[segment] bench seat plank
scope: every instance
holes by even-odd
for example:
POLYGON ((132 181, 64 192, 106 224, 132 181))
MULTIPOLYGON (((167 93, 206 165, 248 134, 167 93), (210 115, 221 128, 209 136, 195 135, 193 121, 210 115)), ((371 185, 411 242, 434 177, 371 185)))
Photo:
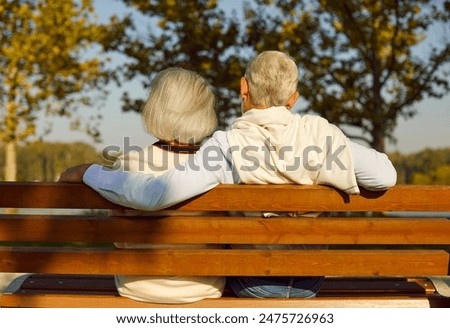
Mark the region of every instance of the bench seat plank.
POLYGON ((6 307, 41 307, 50 308, 54 307, 59 308, 96 308, 100 307, 105 308, 372 308, 412 308, 435 307, 444 307, 449 304, 444 300, 440 299, 435 300, 425 297, 394 296, 376 297, 347 297, 344 299, 341 297, 323 297, 312 299, 258 299, 246 298, 224 297, 217 299, 205 299, 194 303, 170 305, 171 304, 159 304, 139 302, 123 297, 107 295, 63 295, 54 294, 34 295, 12 295, 0 295, 0 304, 6 307))

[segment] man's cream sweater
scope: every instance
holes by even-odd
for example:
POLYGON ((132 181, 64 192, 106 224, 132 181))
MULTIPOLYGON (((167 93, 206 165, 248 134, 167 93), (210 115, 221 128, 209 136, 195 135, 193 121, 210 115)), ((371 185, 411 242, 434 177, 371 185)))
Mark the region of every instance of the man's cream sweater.
POLYGON ((236 119, 231 130, 227 134, 234 166, 242 182, 250 184, 286 184, 290 183, 307 185, 316 184, 330 185, 344 191, 349 194, 358 194, 359 190, 356 180, 351 152, 347 143, 347 139, 341 130, 323 118, 317 116, 293 114, 285 107, 274 107, 262 110, 253 109, 244 113, 240 118, 236 119))

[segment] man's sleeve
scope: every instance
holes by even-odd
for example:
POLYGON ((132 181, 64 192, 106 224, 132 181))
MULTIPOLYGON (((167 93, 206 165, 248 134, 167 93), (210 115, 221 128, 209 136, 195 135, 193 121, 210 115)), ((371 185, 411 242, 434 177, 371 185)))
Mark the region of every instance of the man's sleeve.
POLYGON ((83 181, 110 201, 124 206, 142 210, 156 210, 168 207, 207 191, 222 183, 233 184, 233 178, 230 159, 227 153, 229 149, 224 132, 218 136, 216 134, 203 145, 198 152, 184 164, 180 165, 158 177, 148 174, 136 172, 125 172, 118 170, 113 170, 97 165, 93 165, 84 173, 83 181))
POLYGON ((396 185, 397 175, 396 171, 386 154, 382 153, 370 148, 365 147, 349 140, 347 141, 350 148, 354 163, 354 169, 358 185, 369 190, 384 190, 396 185))

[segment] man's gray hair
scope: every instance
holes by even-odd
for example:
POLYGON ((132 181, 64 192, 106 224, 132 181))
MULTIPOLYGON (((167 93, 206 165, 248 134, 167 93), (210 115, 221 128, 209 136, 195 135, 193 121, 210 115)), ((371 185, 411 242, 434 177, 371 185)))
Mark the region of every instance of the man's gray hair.
POLYGON ((211 87, 205 79, 198 74, 192 71, 180 68, 169 68, 160 72, 151 83, 151 90, 142 112, 144 125, 148 131, 160 140, 171 141, 175 141, 186 144, 200 143, 205 138, 213 133, 217 127, 217 116, 215 110, 215 97, 211 87))
POLYGON ((248 82, 249 88, 249 93, 250 101, 255 105, 261 105, 267 108, 274 106, 285 106, 293 93, 297 91, 298 79, 298 68, 293 58, 279 51, 264 51, 252 60, 249 64, 244 75, 248 82))

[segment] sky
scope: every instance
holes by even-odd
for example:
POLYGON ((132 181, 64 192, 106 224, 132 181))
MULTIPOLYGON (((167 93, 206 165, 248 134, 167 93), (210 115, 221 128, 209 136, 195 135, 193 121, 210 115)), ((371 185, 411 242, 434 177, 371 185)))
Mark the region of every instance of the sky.
MULTIPOLYGON (((437 148, 450 147, 450 94, 441 99, 427 99, 416 105, 417 115, 410 119, 399 118, 397 127, 394 134, 397 140, 396 144, 387 142, 386 147, 388 152, 398 151, 405 154, 416 152, 428 148, 437 148)), ((93 146, 100 150, 112 145, 125 149, 129 145, 143 147, 156 140, 144 130, 139 113, 122 113, 120 97, 123 91, 127 90, 136 97, 146 98, 148 92, 137 81, 124 84, 120 87, 111 86, 108 98, 104 106, 98 109, 103 118, 99 125, 103 141, 93 146), (126 136, 128 141, 124 140, 126 136)), ((89 137, 78 131, 71 131, 67 120, 59 118, 48 119, 44 117, 41 122, 50 122, 52 126, 52 132, 45 139, 49 141, 69 142, 80 141, 92 143, 89 137)), ((127 10, 116 0, 96 0, 97 6, 97 12, 101 20, 106 18, 113 13, 122 13, 127 10)), ((219 2, 225 4, 227 11, 233 7, 239 10, 242 5, 242 0, 219 2)))

